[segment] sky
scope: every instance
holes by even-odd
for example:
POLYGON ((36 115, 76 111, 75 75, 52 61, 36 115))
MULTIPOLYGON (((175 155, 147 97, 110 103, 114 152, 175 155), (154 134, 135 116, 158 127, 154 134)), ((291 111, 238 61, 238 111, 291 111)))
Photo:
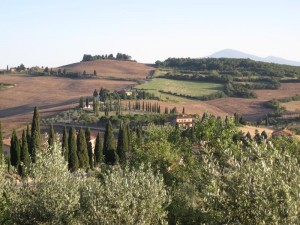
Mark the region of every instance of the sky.
POLYGON ((106 54, 119 52, 129 54, 138 62, 153 63, 157 60, 163 60, 169 57, 189 57, 194 58, 205 57, 217 51, 228 48, 238 50, 263 57, 271 55, 292 60, 300 61, 300 0, 294 0, 154 0, 41 0, 0 0, 0 68, 13 67, 23 63, 26 67, 37 66, 54 67, 81 61, 83 54, 106 54))

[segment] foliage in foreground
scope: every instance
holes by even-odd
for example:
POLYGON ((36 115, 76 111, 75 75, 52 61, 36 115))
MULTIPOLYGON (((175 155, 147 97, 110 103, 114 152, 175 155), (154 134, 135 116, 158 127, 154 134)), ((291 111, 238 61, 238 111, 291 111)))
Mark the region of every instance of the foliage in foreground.
MULTIPOLYGON (((165 208, 168 203, 168 197, 162 177, 158 175, 154 175, 150 169, 142 166, 136 169, 131 169, 127 168, 123 170, 114 169, 100 174, 101 179, 94 177, 89 177, 85 172, 69 173, 67 164, 61 153, 61 148, 60 144, 54 143, 54 147, 49 147, 44 151, 37 152, 37 162, 31 166, 28 180, 23 180, 23 186, 14 187, 10 189, 10 204, 8 209, 10 217, 12 223, 21 224, 166 224, 166 212, 165 208)), ((0 185, 4 185, 2 179, 0 185)))
POLYGON ((300 218, 300 204, 298 200, 300 195, 299 141, 289 138, 274 139, 269 141, 265 140, 258 144, 248 139, 246 145, 234 140, 236 128, 233 120, 225 122, 217 118, 207 117, 192 130, 181 133, 176 128, 168 127, 149 127, 145 132, 145 137, 142 142, 134 142, 135 164, 139 158, 142 162, 147 160, 154 168, 162 172, 166 182, 172 189, 172 202, 168 208, 169 216, 169 224, 297 224, 300 218))

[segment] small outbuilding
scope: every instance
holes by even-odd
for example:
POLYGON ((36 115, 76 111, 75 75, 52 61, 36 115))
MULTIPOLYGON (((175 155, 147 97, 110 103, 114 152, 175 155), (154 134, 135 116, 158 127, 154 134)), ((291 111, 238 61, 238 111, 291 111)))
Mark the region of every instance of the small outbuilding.
POLYGON ((272 137, 284 136, 288 136, 290 137, 294 135, 293 131, 289 130, 285 128, 277 130, 276 129, 273 133, 272 131, 272 137))

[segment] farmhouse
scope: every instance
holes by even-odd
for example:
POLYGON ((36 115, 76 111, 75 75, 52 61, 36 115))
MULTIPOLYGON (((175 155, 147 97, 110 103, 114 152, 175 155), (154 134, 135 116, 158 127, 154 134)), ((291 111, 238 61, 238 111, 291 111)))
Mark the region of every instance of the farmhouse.
POLYGON ((293 136, 294 134, 293 132, 285 128, 277 130, 276 129, 273 133, 272 131, 272 137, 285 136, 293 136))
POLYGON ((133 95, 133 93, 132 89, 124 89, 118 92, 118 93, 124 96, 128 96, 126 97, 131 96, 133 95))
POLYGON ((187 128, 193 127, 193 123, 194 121, 193 117, 189 115, 183 115, 185 114, 176 116, 175 120, 174 118, 174 123, 180 127, 187 128))

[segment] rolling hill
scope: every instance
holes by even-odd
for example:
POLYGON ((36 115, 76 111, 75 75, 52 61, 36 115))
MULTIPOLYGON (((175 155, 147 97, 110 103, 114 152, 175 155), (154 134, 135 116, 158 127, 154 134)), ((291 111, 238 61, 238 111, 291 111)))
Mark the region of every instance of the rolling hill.
POLYGON ((155 68, 149 65, 130 61, 108 60, 93 60, 95 61, 82 62, 74 63, 56 68, 61 70, 66 69, 67 72, 78 72, 83 73, 83 71, 92 74, 96 70, 98 77, 106 78, 110 78, 133 79, 145 79, 149 75, 151 71, 155 69, 155 68))

